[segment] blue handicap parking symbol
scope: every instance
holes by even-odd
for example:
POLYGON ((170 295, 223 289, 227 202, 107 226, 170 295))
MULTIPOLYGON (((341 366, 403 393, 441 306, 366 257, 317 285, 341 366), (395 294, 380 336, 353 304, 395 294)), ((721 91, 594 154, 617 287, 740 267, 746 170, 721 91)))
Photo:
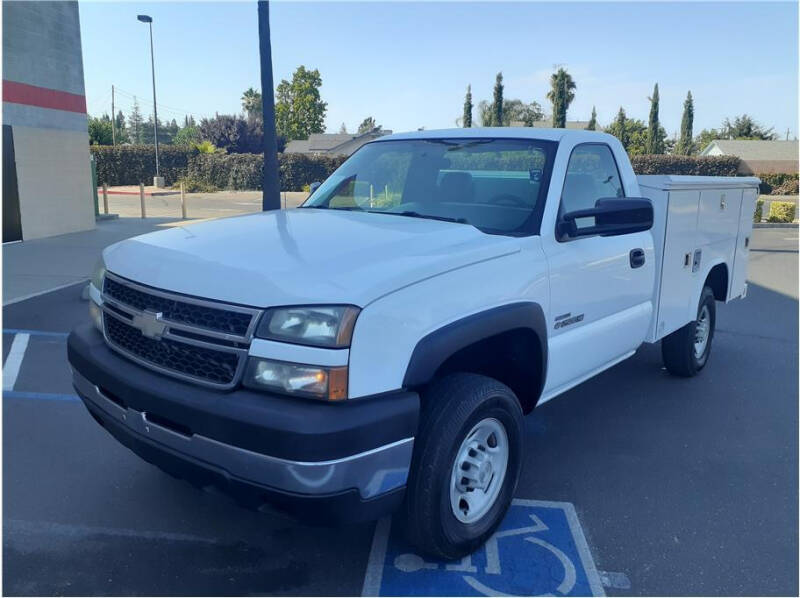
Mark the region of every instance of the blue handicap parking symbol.
POLYGON ((505 519, 494 535, 475 553, 457 562, 436 562, 420 557, 403 539, 402 530, 393 530, 389 519, 381 520, 376 529, 363 589, 364 596, 480 596, 512 595, 604 596, 602 583, 591 556, 572 503, 515 499, 505 519))

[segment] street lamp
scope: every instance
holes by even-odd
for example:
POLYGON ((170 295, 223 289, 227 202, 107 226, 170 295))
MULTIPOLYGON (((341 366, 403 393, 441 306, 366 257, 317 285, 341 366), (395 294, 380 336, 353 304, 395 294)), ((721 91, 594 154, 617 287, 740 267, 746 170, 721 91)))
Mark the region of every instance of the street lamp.
POLYGON ((158 128, 158 124, 156 100, 156 89, 155 84, 154 61, 153 42, 152 27, 152 17, 145 15, 138 15, 137 19, 141 22, 149 24, 150 41, 151 51, 151 66, 153 89, 154 119, 154 136, 155 152, 156 174, 154 181, 154 186, 159 187, 163 186, 159 171, 159 157, 158 128))

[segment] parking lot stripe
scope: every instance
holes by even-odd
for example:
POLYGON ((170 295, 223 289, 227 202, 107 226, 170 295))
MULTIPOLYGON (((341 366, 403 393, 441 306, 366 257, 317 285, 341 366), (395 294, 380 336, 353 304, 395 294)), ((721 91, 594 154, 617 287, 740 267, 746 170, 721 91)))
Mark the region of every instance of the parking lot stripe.
POLYGON ((72 394, 54 393, 32 392, 23 391, 3 390, 3 397, 7 398, 18 399, 46 400, 67 401, 79 401, 79 396, 72 394))
POLYGON ((383 573, 384 561, 388 542, 391 523, 391 517, 384 517, 377 522, 373 537, 373 541, 362 587, 362 596, 378 596, 380 591, 381 582, 383 573))
POLYGON ((60 338, 67 338, 70 333, 64 332, 56 332, 35 330, 25 329, 20 329, 8 328, 3 330, 3 334, 27 334, 30 336, 40 336, 60 338))
POLYGON ((28 344, 30 336, 28 333, 17 333, 14 337, 10 350, 3 367, 3 390, 13 390, 16 383, 28 344))

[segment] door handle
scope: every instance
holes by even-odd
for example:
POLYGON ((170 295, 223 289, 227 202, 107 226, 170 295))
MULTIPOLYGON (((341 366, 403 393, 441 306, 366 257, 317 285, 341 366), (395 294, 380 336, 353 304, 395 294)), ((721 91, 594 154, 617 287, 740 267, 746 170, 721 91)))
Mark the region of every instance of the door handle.
POLYGON ((630 263, 631 268, 639 268, 645 264, 645 254, 644 250, 640 248, 637 248, 630 251, 629 255, 630 263))

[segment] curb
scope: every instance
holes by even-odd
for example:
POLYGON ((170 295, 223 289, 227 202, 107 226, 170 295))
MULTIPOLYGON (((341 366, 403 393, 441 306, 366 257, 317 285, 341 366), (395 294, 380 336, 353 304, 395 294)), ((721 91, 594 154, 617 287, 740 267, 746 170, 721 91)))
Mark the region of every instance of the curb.
POLYGON ((754 229, 771 228, 798 228, 799 223, 795 222, 791 223, 754 223, 753 227, 754 229))

